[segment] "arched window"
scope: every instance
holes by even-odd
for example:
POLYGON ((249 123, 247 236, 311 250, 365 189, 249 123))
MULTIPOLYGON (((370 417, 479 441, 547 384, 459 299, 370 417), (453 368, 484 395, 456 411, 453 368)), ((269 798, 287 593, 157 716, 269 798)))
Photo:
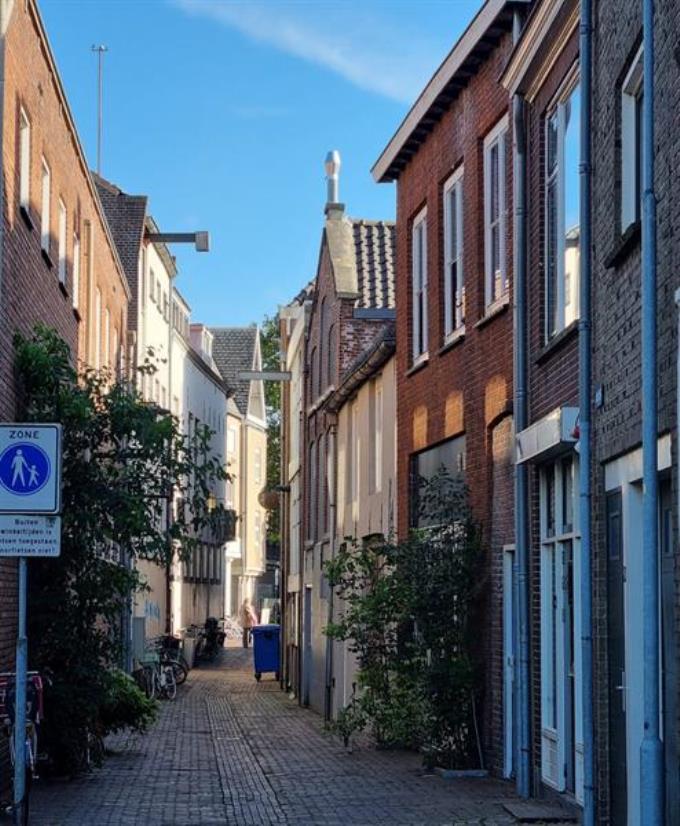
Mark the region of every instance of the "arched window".
POLYGON ((323 349, 326 338, 327 314, 326 298, 324 297, 321 303, 319 327, 320 335, 319 339, 320 343, 319 348, 319 394, 325 389, 328 383, 328 376, 325 370, 325 362, 323 349))
POLYGON ((317 470, 317 466, 316 443, 312 442, 309 448, 309 483, 308 490, 307 539, 313 541, 316 537, 317 515, 317 487, 318 483, 317 470))
POLYGON ((327 502, 326 491, 326 437, 324 433, 319 439, 318 444, 317 508, 316 521, 316 535, 320 540, 323 536, 325 531, 325 511, 327 502))
POLYGON ((317 348, 313 347, 311 355, 310 374, 310 401, 314 401, 318 395, 318 359, 317 348))
POLYGON ((335 374, 336 346, 336 336, 335 325, 331 325, 328 336, 326 376, 328 385, 334 384, 335 374))

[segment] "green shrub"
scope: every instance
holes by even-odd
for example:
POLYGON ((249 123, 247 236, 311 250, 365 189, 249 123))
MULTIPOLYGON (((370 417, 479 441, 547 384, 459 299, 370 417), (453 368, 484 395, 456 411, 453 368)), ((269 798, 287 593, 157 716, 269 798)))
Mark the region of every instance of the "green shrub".
POLYGON ((119 669, 114 669, 109 674, 109 683, 104 701, 99 707, 99 720, 102 735, 116 732, 122 729, 128 729, 142 733, 146 731, 157 718, 158 710, 158 702, 148 698, 132 677, 119 669))

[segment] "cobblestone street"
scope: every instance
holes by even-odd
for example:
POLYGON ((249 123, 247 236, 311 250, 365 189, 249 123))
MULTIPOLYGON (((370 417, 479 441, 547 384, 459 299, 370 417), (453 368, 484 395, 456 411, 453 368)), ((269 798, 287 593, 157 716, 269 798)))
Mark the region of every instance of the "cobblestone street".
POLYGON ((217 666, 193 670, 174 703, 163 703, 159 721, 148 736, 116 739, 103 768, 83 779, 71 782, 41 781, 32 793, 31 822, 37 826, 122 826, 130 824, 192 826, 200 824, 368 824, 509 824, 514 822, 502 804, 514 799, 510 785, 490 780, 444 780, 437 776, 422 776, 417 755, 359 749, 347 755, 338 739, 325 734, 320 717, 285 697, 269 674, 258 685, 253 678, 249 652, 228 648, 217 666))

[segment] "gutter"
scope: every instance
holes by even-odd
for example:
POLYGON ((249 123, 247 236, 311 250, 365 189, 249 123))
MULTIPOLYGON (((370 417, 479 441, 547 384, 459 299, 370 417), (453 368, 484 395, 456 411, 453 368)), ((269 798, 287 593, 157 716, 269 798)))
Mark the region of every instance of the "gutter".
POLYGON ((346 401, 394 354, 396 347, 394 335, 394 331, 388 328, 377 340, 370 351, 362 356, 351 366, 342 379, 339 386, 325 402, 325 408, 328 412, 337 413, 346 401))
MULTIPOLYGON (((580 302, 579 323, 579 475, 581 550, 581 583, 582 708, 584 756, 584 795, 583 826, 595 826, 595 753, 593 714, 592 563, 592 535, 591 512, 592 507, 591 402, 592 370, 591 298, 592 238, 591 200, 592 180, 591 141, 592 123, 592 0, 581 0, 580 15, 581 132, 580 137, 580 229, 581 233, 579 298, 580 302)), ((656 444, 653 452, 656 458, 656 444)))
POLYGON ((660 734, 660 657, 658 523, 658 469, 657 446, 658 436, 657 361, 657 263, 654 134, 654 0, 642 0, 643 30, 643 181, 641 326, 642 340, 642 437, 643 459, 643 666, 644 732, 640 750, 641 792, 641 826, 660 826, 664 821, 664 757, 660 734))
MULTIPOLYGON (((514 509, 515 541, 513 598, 517 608, 517 626, 515 630, 515 647, 519 656, 514 659, 514 731, 516 763, 515 771, 517 793, 524 798, 530 797, 531 737, 530 665, 529 541, 528 470, 526 462, 518 462, 516 457, 515 466, 514 509)), ((514 195, 514 318, 514 397, 513 401, 515 434, 522 432, 528 425, 527 374, 527 331, 528 327, 527 286, 526 152, 525 103, 523 97, 516 94, 512 99, 515 150, 513 175, 514 195)))

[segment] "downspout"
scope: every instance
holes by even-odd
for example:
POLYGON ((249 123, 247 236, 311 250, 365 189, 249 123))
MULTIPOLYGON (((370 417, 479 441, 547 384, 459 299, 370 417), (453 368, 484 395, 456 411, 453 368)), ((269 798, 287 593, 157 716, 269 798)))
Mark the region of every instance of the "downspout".
MULTIPOLYGON (((337 464, 336 459, 337 425, 335 421, 329 429, 329 444, 327 474, 328 480, 329 514, 330 546, 330 558, 334 560, 335 554, 336 526, 337 464)), ((330 721, 332 717, 333 669, 333 641, 327 634, 326 638, 325 665, 325 698, 324 717, 326 721, 330 721)), ((334 597, 334 589, 330 588, 328 600, 328 624, 333 623, 334 597)))
MULTIPOLYGON (((515 462, 514 511, 515 542, 513 599, 517 608, 517 620, 515 632, 515 648, 519 656, 515 656, 513 708, 516 767, 516 789, 521 797, 528 798, 530 794, 531 736, 530 676, 529 541, 527 497, 527 464, 515 462)), ((514 405, 515 434, 520 432, 528 426, 527 376, 527 283, 526 260, 527 233, 526 220, 526 139, 524 98, 516 94, 513 99, 514 168, 513 172, 514 236, 514 405)))
POLYGON ((642 295, 641 300, 642 360, 642 438, 643 460, 643 571, 644 733, 641 746, 641 826, 656 826, 664 820, 664 762, 662 744, 660 739, 659 616, 658 503, 657 441, 658 437, 657 366, 656 201, 654 183, 654 0, 643 0, 643 183, 644 191, 642 233, 642 295))
POLYGON ((591 147, 592 111, 592 0, 580 0, 580 76, 581 80, 580 189, 580 242, 579 321, 579 514, 581 538, 581 626, 583 737, 584 755, 584 793, 583 826, 593 826, 595 822, 595 780, 594 757, 593 693, 592 591, 591 470, 591 393, 592 377, 591 354, 592 345, 591 324, 591 275, 592 253, 591 187, 592 181, 591 147))

